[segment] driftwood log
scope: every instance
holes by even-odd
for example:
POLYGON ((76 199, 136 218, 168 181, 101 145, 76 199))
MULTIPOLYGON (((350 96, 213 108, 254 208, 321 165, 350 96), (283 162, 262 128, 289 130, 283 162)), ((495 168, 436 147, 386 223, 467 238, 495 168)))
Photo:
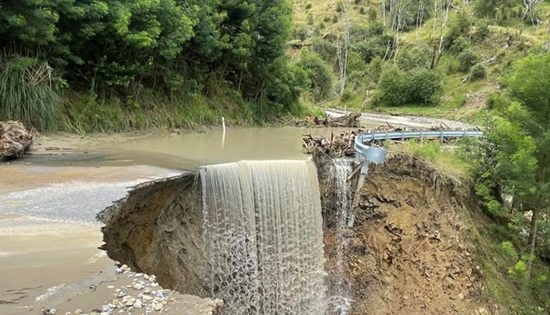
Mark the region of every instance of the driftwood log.
POLYGON ((25 154, 30 148, 33 142, 33 135, 26 129, 22 123, 14 121, 9 121, 7 122, 0 122, 0 158, 7 159, 14 159, 19 158, 25 154))
POLYGON ((296 126, 307 127, 345 127, 356 128, 360 126, 359 118, 361 115, 361 113, 351 113, 338 117, 318 117, 314 116, 299 120, 294 122, 296 126))

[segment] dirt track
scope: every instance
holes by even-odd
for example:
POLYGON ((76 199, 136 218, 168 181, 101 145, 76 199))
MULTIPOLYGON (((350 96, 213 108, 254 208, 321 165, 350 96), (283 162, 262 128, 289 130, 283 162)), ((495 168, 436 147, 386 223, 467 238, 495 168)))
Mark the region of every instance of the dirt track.
MULTIPOLYGON (((369 124, 390 124, 394 126, 405 127, 416 129, 429 129, 433 127, 439 128, 443 127, 447 129, 458 130, 471 130, 476 128, 476 126, 461 122, 449 120, 418 116, 397 116, 377 114, 367 113, 362 113, 361 117, 359 118, 362 123, 369 124)), ((325 109, 326 115, 338 117, 344 115, 350 112, 336 109, 325 109)))

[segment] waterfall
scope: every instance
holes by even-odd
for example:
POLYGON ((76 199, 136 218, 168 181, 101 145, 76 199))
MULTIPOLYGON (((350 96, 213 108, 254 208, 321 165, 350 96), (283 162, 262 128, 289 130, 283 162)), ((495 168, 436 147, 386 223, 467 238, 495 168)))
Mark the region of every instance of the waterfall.
POLYGON ((334 258, 334 268, 333 272, 335 281, 332 284, 329 291, 330 296, 328 310, 328 315, 347 315, 351 309, 352 300, 351 297, 351 289, 348 283, 344 279, 345 268, 344 253, 347 246, 348 240, 346 233, 353 224, 355 219, 352 204, 352 191, 350 182, 348 180, 352 172, 352 164, 351 160, 341 159, 333 159, 329 171, 329 178, 330 188, 334 193, 334 206, 336 210, 336 220, 335 224, 336 236, 336 250, 334 258))
POLYGON ((315 166, 310 161, 244 161, 236 163, 208 166, 200 170, 203 189, 204 238, 212 269, 211 288, 213 296, 224 300, 224 315, 323 315, 326 308, 322 219, 319 188, 315 166))

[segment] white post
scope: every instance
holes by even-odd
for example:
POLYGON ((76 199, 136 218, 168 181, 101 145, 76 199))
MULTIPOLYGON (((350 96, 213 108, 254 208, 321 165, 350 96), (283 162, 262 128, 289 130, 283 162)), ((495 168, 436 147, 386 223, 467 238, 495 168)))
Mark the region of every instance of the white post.
POLYGON ((222 142, 221 144, 222 150, 224 149, 226 136, 226 129, 225 120, 223 116, 222 119, 222 142))

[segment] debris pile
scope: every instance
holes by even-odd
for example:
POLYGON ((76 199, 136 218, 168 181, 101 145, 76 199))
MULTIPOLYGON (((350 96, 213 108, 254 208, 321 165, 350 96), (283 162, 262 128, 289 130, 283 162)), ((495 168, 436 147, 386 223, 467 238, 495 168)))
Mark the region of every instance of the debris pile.
POLYGON ((359 118, 361 117, 361 113, 352 113, 336 117, 332 117, 328 116, 323 117, 311 116, 304 119, 296 120, 293 124, 300 127, 316 128, 321 127, 346 127, 355 128, 360 127, 360 123, 359 118))
POLYGON ((362 132, 362 130, 354 130, 344 131, 336 133, 332 132, 330 138, 327 138, 323 136, 315 137, 311 135, 303 135, 303 147, 306 153, 315 155, 319 154, 331 157, 332 158, 351 157, 355 156, 354 143, 356 135, 362 132))
POLYGON ((7 122, 0 122, 0 158, 9 159, 14 159, 19 158, 25 154, 30 148, 33 142, 33 135, 26 129, 22 123, 14 121, 9 121, 7 122))

